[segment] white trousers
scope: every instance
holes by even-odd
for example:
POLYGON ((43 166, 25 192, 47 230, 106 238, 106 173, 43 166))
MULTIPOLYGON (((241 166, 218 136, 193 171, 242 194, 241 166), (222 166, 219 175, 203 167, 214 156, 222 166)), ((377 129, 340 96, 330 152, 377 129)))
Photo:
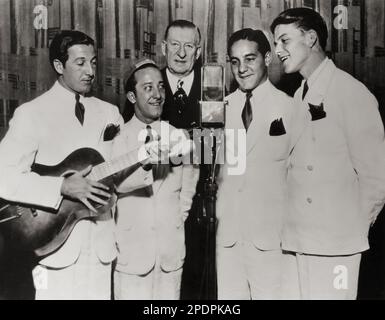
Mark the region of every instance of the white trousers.
POLYGON ((114 296, 115 300, 180 300, 180 288, 181 284, 182 268, 175 271, 166 272, 161 269, 159 265, 155 265, 153 269, 148 273, 144 275, 128 274, 123 272, 117 271, 114 272, 114 296))
POLYGON ((359 270, 361 258, 361 254, 357 254, 348 256, 318 256, 288 252, 284 254, 284 261, 283 294, 283 298, 288 299, 317 300, 354 300, 357 296, 359 270))
POLYGON ((218 290, 218 300, 247 300, 251 299, 256 300, 273 300, 280 299, 281 280, 282 268, 282 250, 263 251, 258 249, 251 242, 238 242, 231 248, 217 246, 217 268, 218 290))
POLYGON ((111 299, 111 263, 102 263, 99 259, 94 251, 90 250, 82 250, 79 257, 75 263, 65 268, 55 269, 40 265, 36 266, 33 271, 33 276, 36 292, 36 300, 107 300, 111 299))

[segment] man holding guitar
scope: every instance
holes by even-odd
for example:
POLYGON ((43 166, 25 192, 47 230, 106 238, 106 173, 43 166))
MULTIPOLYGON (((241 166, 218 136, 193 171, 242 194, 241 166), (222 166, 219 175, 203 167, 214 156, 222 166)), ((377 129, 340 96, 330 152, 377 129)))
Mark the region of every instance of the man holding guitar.
MULTIPOLYGON (((101 178, 110 178, 115 171, 104 164, 96 165, 111 158, 114 150, 121 148, 113 140, 123 122, 117 107, 91 96, 91 89, 95 78, 97 61, 93 39, 78 31, 63 31, 53 38, 49 51, 50 61, 59 78, 50 90, 33 100, 18 107, 11 121, 9 130, 0 144, 0 197, 12 202, 35 208, 34 210, 13 206, 15 214, 6 222, 0 224, 0 234, 8 246, 31 243, 40 260, 33 273, 37 299, 111 299, 111 262, 117 257, 114 235, 114 222, 111 211, 116 199, 112 194, 114 183, 107 179, 97 182, 101 178), (56 170, 48 171, 49 165, 56 170), (46 236, 42 233, 51 228, 46 236), (13 231, 7 233, 7 226, 13 231), (28 241, 29 236, 34 240, 28 241)), ((142 169, 136 153, 136 163, 132 162, 125 184, 132 182, 132 188, 147 186, 152 183, 152 175, 147 171, 142 169)), ((148 150, 147 161, 155 161, 158 156, 157 144, 153 144, 148 150)), ((1 203, 0 210, 6 210, 11 205, 1 203)))

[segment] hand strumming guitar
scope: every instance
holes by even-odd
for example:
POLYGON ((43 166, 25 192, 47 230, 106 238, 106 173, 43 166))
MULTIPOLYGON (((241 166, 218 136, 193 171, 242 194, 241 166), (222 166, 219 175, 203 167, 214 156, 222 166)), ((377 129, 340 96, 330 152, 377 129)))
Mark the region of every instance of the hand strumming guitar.
POLYGON ((91 200, 98 204, 105 205, 109 204, 104 200, 101 197, 108 199, 112 196, 108 192, 109 188, 103 184, 86 178, 86 176, 93 170, 91 165, 81 171, 79 171, 70 176, 65 178, 62 184, 61 189, 61 194, 68 197, 72 199, 81 201, 87 208, 96 213, 96 209, 92 206, 89 200, 91 200))

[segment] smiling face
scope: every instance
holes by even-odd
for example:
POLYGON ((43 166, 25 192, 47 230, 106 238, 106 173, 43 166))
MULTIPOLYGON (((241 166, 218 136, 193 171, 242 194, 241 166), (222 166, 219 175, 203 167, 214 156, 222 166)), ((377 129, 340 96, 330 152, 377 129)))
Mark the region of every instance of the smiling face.
POLYGON ((306 65, 312 52, 312 46, 314 43, 314 31, 305 31, 299 28, 293 23, 291 24, 282 24, 277 26, 274 31, 275 46, 276 46, 275 52, 282 63, 285 73, 289 73, 302 72, 306 65))
POLYGON ((269 51, 264 58, 259 51, 257 42, 246 40, 239 40, 234 42, 229 52, 230 54, 230 63, 232 72, 239 86, 242 91, 249 91, 254 89, 267 80, 267 68, 271 61, 271 55, 269 51))
POLYGON ((164 82, 161 73, 157 68, 150 66, 135 72, 136 83, 135 88, 136 93, 130 92, 127 93, 127 97, 131 103, 135 104, 135 113, 139 120, 145 123, 151 123, 157 120, 161 115, 165 98, 165 93, 164 82))
POLYGON ((162 42, 162 54, 166 57, 168 69, 174 74, 179 77, 184 77, 188 75, 192 72, 195 62, 199 58, 201 51, 199 44, 199 36, 196 29, 192 28, 171 27, 168 32, 167 39, 162 42))
POLYGON ((68 50, 68 59, 64 65, 57 59, 54 60, 54 66, 59 75, 59 81, 64 87, 73 92, 83 95, 91 91, 95 76, 97 60, 94 48, 92 45, 73 45, 68 50))

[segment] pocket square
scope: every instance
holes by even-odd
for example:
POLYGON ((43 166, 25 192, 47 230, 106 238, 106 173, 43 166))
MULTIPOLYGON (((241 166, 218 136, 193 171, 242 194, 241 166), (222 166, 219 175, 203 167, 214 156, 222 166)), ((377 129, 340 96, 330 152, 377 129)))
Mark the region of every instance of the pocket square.
POLYGON ((103 140, 106 141, 110 141, 114 139, 116 135, 120 132, 120 127, 119 125, 115 125, 111 123, 112 124, 108 124, 104 132, 104 136, 103 140))
POLYGON ((309 112, 310 112, 312 117, 312 121, 317 121, 326 118, 327 114, 324 110, 324 106, 322 102, 319 106, 308 103, 309 107, 309 112))
POLYGON ((272 136, 281 136, 286 134, 286 131, 283 122, 282 118, 273 121, 271 124, 269 133, 271 137, 272 136))

